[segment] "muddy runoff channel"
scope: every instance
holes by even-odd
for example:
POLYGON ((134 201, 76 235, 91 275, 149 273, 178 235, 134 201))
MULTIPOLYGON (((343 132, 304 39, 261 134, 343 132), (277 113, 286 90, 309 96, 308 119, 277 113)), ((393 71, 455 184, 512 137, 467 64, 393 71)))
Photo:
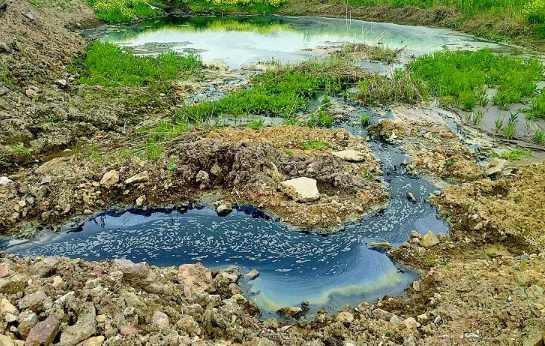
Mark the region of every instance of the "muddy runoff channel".
MULTIPOLYGON (((401 295, 408 284, 417 278, 417 272, 397 265, 383 252, 368 248, 368 243, 387 242, 395 246, 405 242, 412 231, 446 233, 449 226, 437 217, 435 208, 427 202, 428 195, 439 189, 426 178, 408 174, 402 162, 408 158, 399 147, 371 137, 369 144, 382 163, 385 183, 389 185, 390 203, 384 209, 359 221, 345 225, 342 230, 326 233, 311 229, 297 230, 280 223, 273 217, 251 206, 237 206, 229 215, 218 216, 212 208, 190 206, 165 209, 107 211, 74 228, 67 228, 61 233, 45 234, 23 243, 13 240, 3 245, 7 252, 23 256, 51 255, 96 260, 126 258, 136 261, 146 261, 153 265, 168 266, 199 262, 211 268, 238 266, 244 273, 254 269, 260 271, 258 276, 245 276, 240 283, 247 297, 260 307, 263 318, 275 317, 278 309, 288 306, 299 306, 303 300, 309 303, 308 317, 321 308, 334 313, 346 305, 356 305, 363 301, 372 301, 387 295, 401 295)), ((87 33, 93 37, 131 47, 139 54, 154 54, 171 49, 181 52, 197 51, 207 63, 220 61, 234 70, 244 65, 273 59, 284 63, 313 58, 311 50, 344 42, 378 42, 393 48, 406 47, 406 53, 414 55, 423 54, 449 47, 454 49, 501 48, 492 44, 475 40, 470 37, 439 29, 316 18, 250 17, 195 18, 173 17, 141 23, 130 27, 103 27, 87 33)), ((335 124, 355 135, 368 137, 367 130, 357 124, 363 108, 335 124)), ((386 65, 376 64, 382 70, 386 65)), ((380 118, 373 114, 375 122, 380 118)))

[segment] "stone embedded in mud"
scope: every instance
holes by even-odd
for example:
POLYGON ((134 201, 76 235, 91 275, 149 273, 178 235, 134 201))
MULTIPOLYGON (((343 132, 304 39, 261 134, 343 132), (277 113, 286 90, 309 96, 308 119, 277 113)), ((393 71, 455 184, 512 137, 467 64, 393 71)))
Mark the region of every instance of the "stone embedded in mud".
POLYGON ((153 315, 151 320, 152 324, 159 328, 164 328, 168 327, 170 323, 169 321, 169 317, 164 313, 159 311, 155 311, 153 315))
POLYGON ((231 213, 232 211, 232 207, 231 203, 227 202, 225 202, 218 205, 216 211, 219 216, 225 216, 231 213))
POLYGON ((187 296, 210 289, 213 285, 212 274, 210 270, 199 263, 195 264, 185 264, 179 267, 178 274, 178 281, 183 285, 184 289, 184 294, 187 296))
POLYGON ((135 263, 127 259, 115 259, 113 262, 114 267, 119 271, 123 273, 123 278, 129 280, 129 281, 146 279, 150 273, 150 269, 149 265, 145 262, 135 263))
POLYGON ((349 312, 344 311, 337 314, 336 319, 337 321, 342 323, 345 324, 349 324, 353 322, 354 320, 354 316, 353 314, 349 312))
POLYGON ((20 309, 29 309, 27 308, 33 309, 39 307, 42 303, 47 297, 47 296, 44 291, 37 291, 37 292, 27 295, 21 299, 19 300, 18 305, 20 309))
POLYGON ((30 331, 28 335, 24 345, 29 346, 50 345, 53 341, 59 330, 60 322, 57 318, 50 314, 47 319, 43 321, 36 324, 30 331))
POLYGON ((0 346, 14 346, 15 344, 13 340, 7 336, 3 335, 0 335, 0 346))
POLYGON ((0 186, 8 186, 13 184, 13 181, 7 177, 6 176, 2 176, 1 178, 0 176, 0 186))
POLYGON ((7 300, 8 299, 3 298, 0 302, 0 313, 1 315, 12 314, 17 315, 18 313, 18 311, 16 307, 7 300))
POLYGON ((100 182, 100 185, 109 188, 118 182, 119 182, 119 172, 115 170, 112 170, 104 174, 100 182))
POLYGON ((285 307, 276 311, 279 315, 285 318, 292 319, 298 319, 304 315, 303 311, 301 307, 285 307))
POLYGON ((137 333, 138 331, 135 326, 131 325, 121 326, 120 331, 121 335, 125 335, 124 336, 128 335, 132 335, 137 333))
POLYGON ((102 336, 98 336, 90 338, 83 343, 82 346, 101 346, 103 343, 105 339, 105 337, 101 335, 102 336))
POLYGON ((375 318, 380 319, 386 321, 388 321, 395 315, 392 313, 379 308, 376 309, 374 309, 372 313, 375 318))
POLYGON ((409 200, 412 203, 416 203, 417 201, 417 200, 413 193, 409 192, 408 192, 406 196, 408 201, 409 200))
POLYGON ((125 180, 125 184, 129 185, 139 183, 145 182, 149 180, 149 173, 146 171, 139 173, 125 180))
POLYGON ((318 200, 320 196, 317 186, 317 183, 315 179, 305 177, 301 177, 281 182, 279 186, 281 191, 297 202, 310 202, 318 200))
POLYGON ((9 268, 4 264, 0 264, 0 278, 4 278, 10 275, 9 268))
POLYGON ((18 318, 18 332, 23 336, 27 336, 32 328, 37 324, 38 320, 36 313, 29 311, 24 311, 18 318))
POLYGON ((138 207, 142 206, 144 203, 146 199, 146 197, 147 196, 143 195, 139 197, 138 197, 135 202, 138 207))
POLYGON ((93 303, 86 303, 80 307, 81 311, 78 313, 78 317, 77 322, 73 325, 68 327, 62 332, 60 340, 60 346, 73 346, 77 345, 81 342, 88 339, 96 333, 96 310, 93 303))
POLYGON ((438 244, 439 243, 439 239, 438 238, 433 232, 429 231, 425 234, 425 235, 422 240, 422 246, 426 248, 429 248, 434 246, 438 244))
POLYGON ((490 161, 486 170, 486 175, 489 176, 495 176, 501 174, 506 165, 507 161, 503 159, 502 159, 495 158, 490 161))
POLYGON ((35 263, 28 269, 28 274, 41 277, 46 277, 50 276, 50 274, 54 272, 58 264, 58 259, 51 257, 46 257, 35 263))
POLYGON ((248 282, 249 281, 253 280, 259 276, 259 271, 255 269, 252 269, 252 270, 244 275, 244 280, 245 278, 248 282))
POLYGON ((347 149, 342 151, 334 152, 331 154, 346 161, 353 162, 360 162, 365 160, 365 156, 362 152, 351 149, 347 149))
POLYGON ((383 251, 388 251, 392 249, 392 245, 390 243, 386 242, 376 242, 374 243, 369 243, 368 242, 367 247, 372 250, 383 251))
POLYGON ((195 179, 198 184, 201 184, 201 189, 205 188, 208 184, 210 181, 209 175, 206 171, 202 171, 202 170, 198 172, 195 179))

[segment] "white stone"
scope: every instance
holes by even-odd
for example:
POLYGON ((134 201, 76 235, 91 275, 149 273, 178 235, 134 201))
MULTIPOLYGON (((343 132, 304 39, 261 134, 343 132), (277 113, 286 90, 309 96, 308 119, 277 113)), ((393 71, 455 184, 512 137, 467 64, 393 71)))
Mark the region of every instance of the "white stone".
POLYGON ((320 196, 317 186, 317 183, 315 179, 304 177, 292 179, 280 183, 280 190, 294 200, 298 202, 309 202, 318 200, 320 196))
POLYGON ((429 231, 425 234, 425 235, 422 240, 422 246, 424 246, 426 248, 432 247, 438 244, 439 243, 439 239, 438 238, 433 232, 429 231))
POLYGON ((13 184, 13 181, 7 177, 6 176, 2 176, 1 178, 0 176, 0 186, 7 186, 13 184))
POLYGON ((346 161, 355 162, 360 162, 365 160, 365 155, 361 152, 352 149, 348 149, 342 151, 334 152, 331 154, 342 159, 346 161))
POLYGON ((129 185, 131 184, 144 182, 149 180, 149 175, 147 171, 143 171, 145 172, 142 172, 125 180, 125 184, 129 185))
POLYGON ((487 176, 494 176, 499 174, 502 172, 506 165, 507 161, 503 159, 493 158, 489 163, 486 172, 487 176))
POLYGON ((115 184, 119 181, 119 172, 115 170, 112 170, 104 174, 99 184, 108 188, 115 184))

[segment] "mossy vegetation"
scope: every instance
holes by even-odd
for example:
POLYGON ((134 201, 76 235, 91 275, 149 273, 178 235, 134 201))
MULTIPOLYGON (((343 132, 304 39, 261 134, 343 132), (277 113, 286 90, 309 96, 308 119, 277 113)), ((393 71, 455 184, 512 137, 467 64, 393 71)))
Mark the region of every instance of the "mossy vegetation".
POLYGON ((182 78, 198 74, 201 70, 203 66, 201 59, 195 55, 182 56, 173 52, 162 54, 156 57, 148 57, 136 56, 110 43, 92 42, 88 47, 84 65, 83 74, 79 81, 86 84, 108 86, 144 86, 177 78, 182 78))

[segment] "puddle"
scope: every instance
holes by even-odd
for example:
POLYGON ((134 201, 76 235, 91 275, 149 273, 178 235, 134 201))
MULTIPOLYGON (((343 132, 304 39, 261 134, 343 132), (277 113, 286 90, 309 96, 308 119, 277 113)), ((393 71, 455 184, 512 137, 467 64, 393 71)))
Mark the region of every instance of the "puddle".
POLYGON ((444 49, 479 49, 487 47, 496 51, 508 49, 500 45, 478 40, 472 37, 448 30, 415 26, 409 26, 386 23, 377 23, 354 20, 335 19, 314 17, 253 16, 213 17, 194 17, 172 16, 165 18, 146 21, 130 26, 105 26, 84 32, 90 37, 132 48, 139 55, 157 54, 171 50, 182 53, 193 52, 200 54, 205 62, 223 62, 233 69, 259 62, 274 60, 283 63, 296 63, 308 59, 314 55, 307 50, 336 45, 345 42, 362 42, 370 44, 381 44, 388 48, 397 49, 404 47, 406 52, 413 55, 420 55, 444 49))

